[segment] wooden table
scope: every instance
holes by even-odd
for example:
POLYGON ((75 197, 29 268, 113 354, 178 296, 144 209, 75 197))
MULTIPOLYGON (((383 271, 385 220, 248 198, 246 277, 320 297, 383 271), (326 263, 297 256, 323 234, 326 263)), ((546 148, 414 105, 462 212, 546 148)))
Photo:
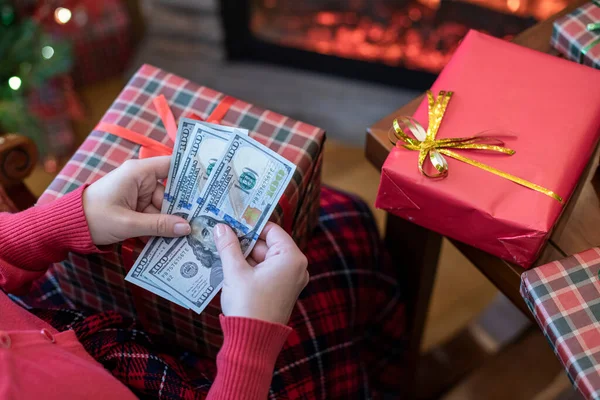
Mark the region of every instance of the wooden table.
MULTIPOLYGON (((441 243, 441 236, 435 233, 394 216, 388 213, 385 240, 386 244, 395 262, 405 266, 403 279, 408 279, 407 308, 409 338, 407 360, 409 371, 416 373, 423 330, 435 276, 441 243)), ((590 161, 589 169, 582 177, 575 193, 568 204, 536 266, 600 245, 600 172, 598 168, 598 153, 590 161)), ((460 242, 452 241, 457 248, 508 298, 529 317, 529 312, 519 293, 520 279, 522 268, 460 242)), ((401 115, 413 115, 424 96, 423 94, 375 124, 367 130, 366 157, 379 171, 392 147, 387 134, 394 118, 401 115)), ((589 0, 579 0, 557 15, 532 27, 515 38, 514 43, 540 51, 555 54, 549 44, 554 20, 587 2, 589 0)), ((409 399, 413 397, 415 379, 409 375, 407 382, 407 393, 409 399)))

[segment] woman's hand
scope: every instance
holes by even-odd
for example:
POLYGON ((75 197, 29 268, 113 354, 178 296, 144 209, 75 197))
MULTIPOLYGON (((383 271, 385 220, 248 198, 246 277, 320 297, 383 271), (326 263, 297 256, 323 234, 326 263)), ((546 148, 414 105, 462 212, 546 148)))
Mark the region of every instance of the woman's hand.
POLYGON ((92 239, 95 245, 104 245, 119 242, 132 237, 153 236, 175 237, 187 235, 192 231, 187 221, 179 216, 160 214, 161 206, 164 194, 164 187, 157 181, 167 178, 170 164, 170 157, 166 156, 139 160, 128 160, 121 166, 88 187, 83 193, 83 203, 84 211, 89 227, 92 239))
POLYGON ((243 256, 237 236, 228 226, 220 224, 215 227, 215 242, 222 260, 224 283, 221 295, 222 310, 224 315, 252 318, 274 323, 287 324, 298 297, 309 281, 306 257, 298 248, 290 236, 279 225, 269 222, 264 229, 250 256, 247 260, 243 256))

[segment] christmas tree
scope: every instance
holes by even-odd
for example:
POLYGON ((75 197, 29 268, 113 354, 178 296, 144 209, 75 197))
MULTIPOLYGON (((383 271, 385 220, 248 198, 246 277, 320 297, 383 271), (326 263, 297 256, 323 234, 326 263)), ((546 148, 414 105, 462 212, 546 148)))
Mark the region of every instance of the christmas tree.
POLYGON ((59 40, 44 31, 43 27, 32 18, 18 18, 14 6, 7 0, 0 0, 0 132, 15 132, 28 136, 34 140, 42 152, 47 144, 40 121, 28 104, 28 95, 47 84, 53 79, 69 73, 72 65, 72 59, 70 45, 64 41, 59 40))

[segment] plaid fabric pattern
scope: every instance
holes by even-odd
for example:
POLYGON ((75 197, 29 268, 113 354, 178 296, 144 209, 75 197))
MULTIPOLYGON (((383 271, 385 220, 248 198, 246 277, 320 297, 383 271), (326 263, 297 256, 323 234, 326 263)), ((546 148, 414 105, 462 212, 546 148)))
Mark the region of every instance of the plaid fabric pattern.
MULTIPOLYGON (((200 343, 214 356, 223 341, 219 334, 219 295, 215 298, 199 318, 195 313, 185 310, 146 291, 124 282, 125 271, 122 248, 118 245, 113 253, 89 256, 70 254, 66 261, 56 266, 56 274, 64 292, 79 308, 100 311, 116 311, 128 317, 149 321, 160 321, 151 327, 153 333, 167 336, 186 348, 197 349, 200 343)), ((241 101, 237 100, 223 119, 224 124, 250 129, 251 136, 296 164, 296 172, 285 193, 287 218, 292 220, 292 236, 303 247, 317 222, 319 203, 322 148, 325 137, 323 130, 241 101)), ((207 87, 200 87, 184 79, 145 64, 133 77, 104 116, 102 122, 119 125, 172 146, 161 121, 151 103, 161 93, 167 98, 176 119, 193 111, 205 119, 220 102, 224 95, 207 87)), ((107 174, 128 159, 137 158, 140 146, 105 132, 93 131, 42 196, 38 202, 46 203, 107 174)), ((272 219, 281 223, 284 217, 282 207, 278 205, 272 219)), ((139 240, 134 250, 134 260, 145 245, 139 240)))
MULTIPOLYGON (((270 392, 270 399, 344 398, 349 399, 377 399, 383 391, 397 399, 398 383, 404 371, 402 364, 404 343, 404 306, 397 268, 391 264, 383 251, 371 213, 362 201, 332 189, 323 188, 318 223, 308 244, 306 253, 309 260, 310 281, 297 304, 290 321, 294 329, 277 361, 270 392)), ((89 353, 141 398, 197 399, 205 397, 216 374, 212 352, 202 345, 196 354, 173 348, 171 344, 162 345, 154 336, 148 336, 139 324, 114 312, 107 312, 94 315, 69 309, 56 310, 66 305, 54 278, 50 272, 45 278, 37 282, 27 298, 15 299, 26 307, 42 307, 32 312, 61 330, 73 328, 89 353)), ((196 317, 201 323, 205 322, 203 314, 196 317)), ((221 335, 220 328, 216 327, 213 335, 221 335)))
POLYGON ((600 282, 598 276, 600 269, 600 248, 595 248, 571 257, 542 266, 526 272, 522 276, 521 293, 539 325, 567 372, 574 385, 586 399, 600 399, 600 282))
POLYGON ((586 54, 582 57, 582 50, 596 40, 600 38, 600 32, 587 30, 587 25, 591 23, 600 23, 600 4, 597 0, 578 8, 569 14, 555 21, 553 27, 553 32, 551 40, 551 45, 566 57, 572 60, 595 68, 600 69, 600 43, 589 49, 586 54))

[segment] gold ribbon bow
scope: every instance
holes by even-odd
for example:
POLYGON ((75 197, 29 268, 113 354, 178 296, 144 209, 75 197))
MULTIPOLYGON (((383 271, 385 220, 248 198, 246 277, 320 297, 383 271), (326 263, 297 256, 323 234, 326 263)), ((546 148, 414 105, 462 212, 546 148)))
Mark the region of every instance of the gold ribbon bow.
POLYGON ((435 139, 453 92, 440 91, 436 100, 431 91, 427 91, 429 124, 427 130, 417 121, 410 117, 401 117, 394 120, 393 125, 394 139, 390 138, 392 143, 410 150, 419 152, 418 165, 420 172, 425 176, 431 178, 444 178, 448 173, 449 167, 444 155, 502 177, 520 185, 544 194, 562 203, 562 198, 552 191, 543 187, 459 154, 450 149, 465 150, 475 150, 496 152, 512 156, 516 151, 505 147, 503 141, 490 136, 476 136, 459 138, 435 139), (425 170, 424 165, 427 158, 438 172, 432 176, 425 170), (410 131, 415 138, 409 136, 405 131, 410 131))

